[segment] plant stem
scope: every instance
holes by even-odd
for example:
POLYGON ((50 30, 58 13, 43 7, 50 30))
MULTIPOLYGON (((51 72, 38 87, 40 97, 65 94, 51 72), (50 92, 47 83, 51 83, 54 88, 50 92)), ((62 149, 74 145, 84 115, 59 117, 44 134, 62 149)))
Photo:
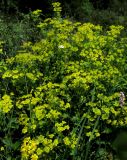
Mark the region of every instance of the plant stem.
POLYGON ((87 143, 86 150, 85 159, 83 160, 87 160, 88 155, 90 148, 91 140, 95 130, 98 124, 100 117, 99 115, 94 125, 94 127, 92 131, 92 133, 87 143))

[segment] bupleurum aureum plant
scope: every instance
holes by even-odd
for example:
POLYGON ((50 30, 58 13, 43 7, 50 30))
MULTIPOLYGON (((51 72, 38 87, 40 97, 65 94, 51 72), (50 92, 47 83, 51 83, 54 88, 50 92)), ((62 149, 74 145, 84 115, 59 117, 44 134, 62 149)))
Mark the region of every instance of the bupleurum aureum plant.
MULTIPOLYGON (((54 7, 55 17, 46 19, 37 25, 43 38, 39 41, 35 43, 29 42, 25 42, 21 49, 17 53, 15 56, 9 57, 2 54, 2 44, 0 51, 1 60, 0 61, 0 103, 1 137, 0 142, 1 148, 0 155, 4 160, 4 157, 11 157, 15 159, 19 156, 23 160, 50 160, 61 159, 59 160, 71 159, 75 160, 80 159, 86 160, 95 158, 99 146, 97 142, 102 140, 104 135, 108 135, 114 128, 125 127, 127 124, 127 110, 126 101, 122 107, 119 103, 120 92, 126 92, 126 75, 127 67, 126 63, 127 39, 120 36, 121 30, 123 30, 123 26, 111 26, 109 30, 104 33, 101 26, 88 23, 82 24, 78 22, 72 22, 67 19, 63 19, 60 15, 61 9, 59 2, 53 4, 54 7), (11 120, 12 127, 8 125, 11 120), (16 137, 14 135, 18 133, 16 137)), ((105 144, 110 140, 105 138, 105 144)))

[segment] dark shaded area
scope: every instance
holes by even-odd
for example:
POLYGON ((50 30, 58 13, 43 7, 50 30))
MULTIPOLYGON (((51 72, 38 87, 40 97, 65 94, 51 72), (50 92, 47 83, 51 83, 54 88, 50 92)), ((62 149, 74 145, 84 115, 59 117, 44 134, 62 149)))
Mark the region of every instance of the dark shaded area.
POLYGON ((27 14, 37 9, 43 10, 42 11, 41 19, 45 19, 53 16, 53 8, 52 3, 55 2, 60 2, 62 7, 62 17, 67 17, 71 19, 71 20, 83 22, 90 22, 94 24, 99 24, 105 27, 112 25, 121 25, 126 26, 127 24, 127 1, 125 0, 75 0, 47 0, 19 0, 0 0, 0 15, 5 15, 6 22, 9 19, 13 19, 13 17, 16 19, 21 20, 22 18, 22 14, 26 15, 27 14))
POLYGON ((110 5, 110 0, 100 0, 94 1, 96 0, 90 0, 90 1, 95 9, 103 10, 104 9, 108 9, 110 5))
MULTIPOLYGON (((115 11, 117 15, 117 13, 122 14, 126 13, 127 3, 127 1, 125 0, 87 0, 59 0, 59 1, 62 5, 64 12, 63 14, 68 14, 68 16, 72 16, 75 17, 78 15, 82 15, 86 16, 86 11, 91 13, 91 9, 94 10, 100 10, 98 11, 110 9, 111 11, 115 11)), ((40 9, 42 10, 44 15, 48 15, 52 14, 52 3, 56 1, 57 0, 35 0, 37 1, 31 0, 0 0, 0 11, 4 12, 5 13, 14 14, 18 12, 28 13, 28 12, 32 10, 40 9)))
POLYGON ((0 10, 2 13, 9 14, 13 15, 19 13, 25 13, 25 14, 30 12, 31 11, 38 9, 41 9, 43 12, 43 14, 48 15, 50 14, 48 13, 52 13, 52 6, 49 4, 51 4, 50 1, 44 0, 39 0, 33 1, 35 0, 31 1, 33 0, 16 0, 18 1, 14 0, 0 0, 0 10))
POLYGON ((19 0, 19 4, 18 8, 19 6, 19 11, 25 13, 29 13, 27 12, 32 11, 37 9, 41 9, 42 10, 44 14, 50 14, 48 13, 52 10, 51 9, 50 1, 44 0, 38 0, 34 1, 28 0, 21 1, 23 0, 19 0))

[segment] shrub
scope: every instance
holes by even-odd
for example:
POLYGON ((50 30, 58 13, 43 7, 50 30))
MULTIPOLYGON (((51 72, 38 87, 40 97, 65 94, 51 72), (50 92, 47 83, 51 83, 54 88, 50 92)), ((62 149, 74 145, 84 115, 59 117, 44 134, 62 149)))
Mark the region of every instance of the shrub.
POLYGON ((121 107, 119 103, 119 91, 126 92, 126 51, 127 47, 126 42, 126 38, 121 38, 120 33, 123 28, 122 26, 111 26, 109 30, 104 33, 102 27, 98 25, 94 25, 90 23, 86 23, 82 24, 77 22, 72 22, 66 19, 62 19, 60 15, 61 8, 59 3, 55 3, 54 6, 55 17, 47 19, 37 25, 42 36, 41 40, 34 43, 30 42, 25 42, 20 50, 14 55, 10 57, 3 55, 2 46, 1 47, 0 53, 3 58, 0 62, 0 68, 1 82, 0 80, 1 94, 0 107, 1 121, 0 125, 1 129, 1 137, 0 141, 1 147, 1 156, 8 158, 12 157, 17 160, 20 156, 19 151, 20 150, 22 160, 51 159, 92 159, 101 155, 108 155, 109 150, 107 149, 110 145, 111 139, 107 136, 116 128, 125 127, 127 123, 127 108, 126 103, 121 107), (102 153, 103 143, 106 147, 105 154, 102 153), (18 133, 16 138, 14 135, 18 133))

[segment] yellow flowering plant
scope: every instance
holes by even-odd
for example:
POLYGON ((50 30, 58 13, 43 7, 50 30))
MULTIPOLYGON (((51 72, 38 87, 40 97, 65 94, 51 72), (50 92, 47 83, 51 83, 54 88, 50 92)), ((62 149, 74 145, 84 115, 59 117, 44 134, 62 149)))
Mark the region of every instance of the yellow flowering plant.
MULTIPOLYGON (((126 62, 126 53, 127 47, 126 42, 126 38, 120 36, 121 30, 125 29, 121 26, 111 26, 109 30, 104 32, 101 26, 88 23, 83 24, 76 22, 72 22, 67 19, 63 19, 59 17, 61 10, 60 4, 58 2, 53 4, 54 8, 54 12, 57 12, 57 16, 50 18, 44 20, 37 25, 43 38, 41 40, 34 43, 30 42, 25 42, 21 49, 13 56, 7 57, 0 62, 0 76, 1 80, 0 85, 1 88, 0 99, 1 129, 8 127, 6 117, 10 118, 10 122, 13 118, 14 126, 12 122, 11 124, 14 128, 9 135, 10 127, 4 133, 4 129, 2 137, 4 141, 0 140, 1 146, 5 146, 3 151, 6 157, 10 155, 14 158, 15 154, 20 152, 20 158, 23 160, 37 160, 42 159, 46 160, 55 159, 74 159, 72 160, 83 159, 85 160, 94 158, 100 146, 97 142, 102 140, 105 135, 105 144, 108 150, 109 142, 107 145, 106 141, 112 142, 107 137, 107 135, 112 133, 116 128, 125 127, 127 123, 127 108, 126 101, 122 107, 119 105, 119 97, 121 91, 126 93, 126 73, 127 69, 126 62), (11 143, 7 143, 6 134, 8 130, 7 137, 11 139, 11 143), (15 138, 14 136, 15 132, 19 135, 15 138), (96 150, 91 154, 90 154, 93 149, 96 150), (4 124, 6 120, 6 125, 4 124)), ((40 14, 40 10, 33 12, 34 16, 40 14)))

